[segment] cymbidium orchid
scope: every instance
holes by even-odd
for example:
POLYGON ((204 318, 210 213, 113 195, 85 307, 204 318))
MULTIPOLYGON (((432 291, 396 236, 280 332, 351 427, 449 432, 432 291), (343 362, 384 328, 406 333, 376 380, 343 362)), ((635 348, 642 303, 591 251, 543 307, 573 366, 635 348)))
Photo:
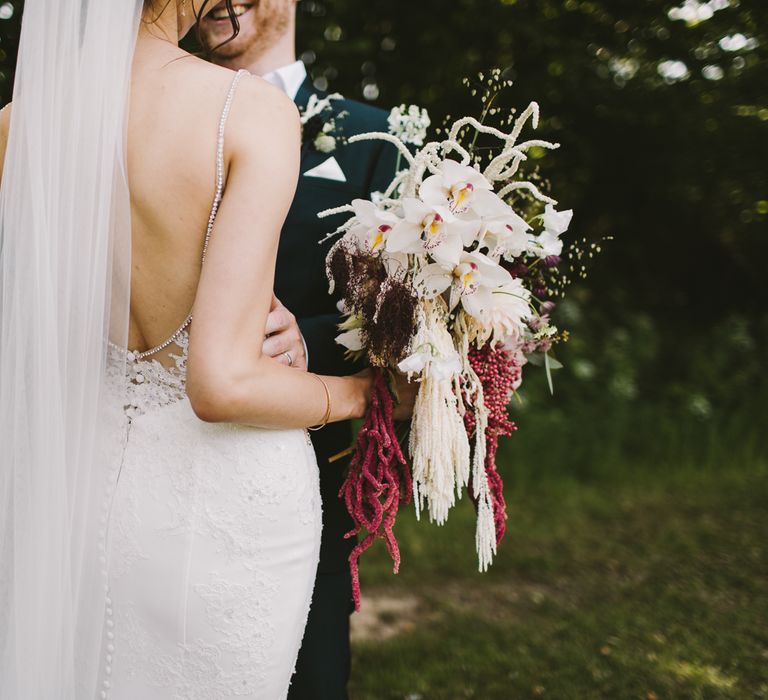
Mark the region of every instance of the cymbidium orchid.
POLYGON ((531 227, 509 207, 509 212, 504 216, 483 221, 478 237, 479 245, 479 250, 485 249, 489 258, 496 261, 503 257, 509 260, 516 258, 525 252, 530 242, 530 237, 528 233, 531 227))
POLYGON ((453 311, 459 303, 468 314, 481 321, 494 305, 493 291, 513 282, 511 274, 488 257, 478 252, 463 252, 456 265, 447 265, 439 263, 433 263, 426 266, 418 273, 414 282, 423 297, 429 299, 448 291, 448 302, 449 310, 453 311))
POLYGON ((472 243, 479 228, 479 221, 463 221, 454 216, 446 206, 429 204, 417 198, 408 198, 403 201, 403 217, 387 235, 386 251, 392 253, 429 254, 434 260, 447 265, 456 265, 464 248, 472 243))
POLYGON ((563 243, 559 236, 545 229, 538 237, 531 237, 528 249, 530 254, 540 258, 546 258, 552 256, 558 256, 562 253, 563 243))
POLYGON ((373 253, 385 251, 387 238, 392 229, 399 221, 398 217, 391 212, 381 209, 368 200, 356 199, 352 202, 357 222, 350 230, 350 236, 356 238, 364 248, 373 253))
POLYGON ((482 197, 481 192, 492 192, 493 186, 480 172, 469 166, 463 165, 454 160, 447 159, 438 165, 439 174, 432 175, 424 180, 419 190, 419 195, 424 202, 438 206, 447 206, 452 213, 458 215, 467 211, 478 197, 482 197))
POLYGON ((561 235, 567 231, 573 216, 573 210, 557 211, 552 204, 547 204, 542 218, 545 230, 557 236, 561 235))
POLYGON ((551 204, 547 204, 544 213, 541 218, 544 226, 542 233, 537 237, 532 239, 528 249, 531 254, 541 258, 562 255, 563 243, 560 236, 568 230, 573 214, 573 210, 557 211, 551 204))

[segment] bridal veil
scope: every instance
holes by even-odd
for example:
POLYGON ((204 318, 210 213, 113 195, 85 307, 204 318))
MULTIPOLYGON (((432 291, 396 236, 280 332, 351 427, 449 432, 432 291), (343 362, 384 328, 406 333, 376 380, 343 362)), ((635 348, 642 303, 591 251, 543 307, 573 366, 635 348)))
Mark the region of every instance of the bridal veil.
POLYGON ((111 493, 118 472, 124 426, 120 390, 120 353, 112 348, 125 348, 129 314, 130 212, 125 163, 125 145, 131 66, 142 7, 141 0, 26 0, 9 136, 0 197, 0 699, 6 700, 79 700, 96 698, 106 599, 104 540, 111 493))

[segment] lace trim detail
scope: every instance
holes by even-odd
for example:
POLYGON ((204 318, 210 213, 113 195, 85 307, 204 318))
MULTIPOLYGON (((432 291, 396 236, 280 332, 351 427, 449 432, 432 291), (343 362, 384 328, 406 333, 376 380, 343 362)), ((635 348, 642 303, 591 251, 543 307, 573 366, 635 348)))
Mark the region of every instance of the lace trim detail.
POLYGON ((142 359, 140 354, 110 346, 110 379, 124 395, 124 411, 127 417, 132 420, 147 413, 171 405, 186 398, 186 376, 189 340, 189 334, 184 330, 173 342, 179 349, 179 353, 168 353, 168 357, 173 361, 174 365, 168 368, 155 359, 142 359))

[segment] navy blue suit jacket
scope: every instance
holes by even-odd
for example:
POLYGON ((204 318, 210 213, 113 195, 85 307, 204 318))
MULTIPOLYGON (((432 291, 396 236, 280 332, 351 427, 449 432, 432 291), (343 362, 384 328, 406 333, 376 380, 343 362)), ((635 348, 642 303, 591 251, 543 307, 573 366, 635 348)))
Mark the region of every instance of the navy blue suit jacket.
MULTIPOLYGON (((321 239, 348 218, 348 214, 320 220, 316 215, 320 211, 350 203, 355 198, 369 199, 371 192, 384 190, 394 177, 396 163, 396 149, 386 142, 370 141, 340 145, 331 153, 319 153, 309 140, 302 145, 301 173, 294 201, 285 221, 278 250, 275 290, 278 297, 296 316, 308 347, 310 372, 342 376, 358 369, 344 358, 344 348, 334 342, 341 318, 336 306, 338 298, 329 295, 325 267, 325 257, 332 243, 318 244, 321 239), (331 157, 335 158, 345 175, 345 182, 303 175, 331 157)), ((353 437, 350 423, 334 423, 312 435, 319 467, 323 506, 323 531, 319 571, 327 573, 342 571, 348 566, 347 559, 354 541, 343 536, 353 525, 338 494, 348 463, 347 458, 330 464, 328 458, 351 445, 353 437)), ((368 131, 387 131, 387 112, 372 106, 346 99, 331 101, 334 115, 345 111, 347 115, 336 120, 344 137, 368 131)), ((306 79, 295 99, 299 106, 305 106, 312 92, 322 96, 306 79)))

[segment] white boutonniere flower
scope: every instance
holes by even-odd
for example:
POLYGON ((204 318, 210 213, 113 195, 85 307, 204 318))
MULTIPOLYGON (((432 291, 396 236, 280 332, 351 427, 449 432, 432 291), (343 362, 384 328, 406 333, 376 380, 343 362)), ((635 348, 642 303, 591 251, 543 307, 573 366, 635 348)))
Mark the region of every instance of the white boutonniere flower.
POLYGON ((300 122, 302 126, 302 139, 304 143, 310 142, 317 151, 325 154, 333 152, 343 140, 340 134, 341 130, 337 122, 345 118, 348 113, 343 111, 328 119, 328 115, 333 115, 333 102, 344 98, 340 93, 334 93, 320 99, 316 94, 311 95, 306 107, 300 111, 300 122))

